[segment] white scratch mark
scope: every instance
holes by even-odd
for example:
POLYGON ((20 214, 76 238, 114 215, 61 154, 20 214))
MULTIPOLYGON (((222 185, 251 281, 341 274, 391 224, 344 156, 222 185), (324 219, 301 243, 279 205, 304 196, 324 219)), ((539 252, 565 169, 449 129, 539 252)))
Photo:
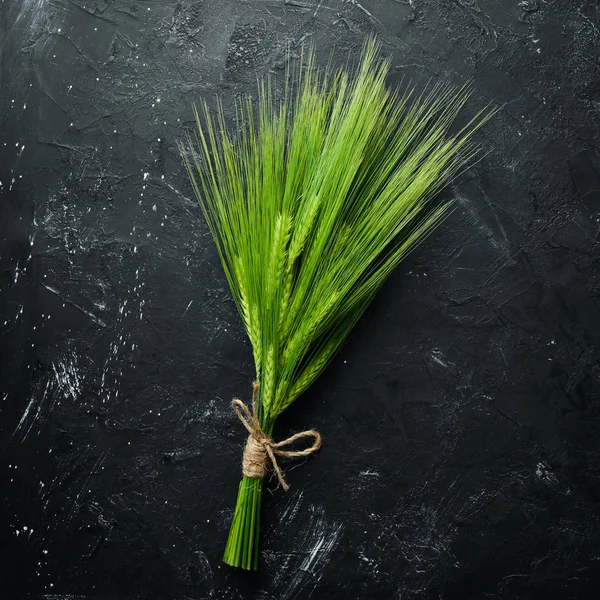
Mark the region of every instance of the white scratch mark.
POLYGON ((381 24, 381 22, 370 12, 356 0, 347 0, 351 5, 355 6, 365 13, 367 16, 375 22, 381 24))
POLYGON ((109 454, 109 450, 106 450, 98 459, 86 477, 79 492, 76 496, 76 500, 78 500, 81 494, 84 493, 86 488, 87 488, 90 477, 93 475, 99 474, 104 463, 109 454))
POLYGON ((303 561, 299 569, 312 575, 320 577, 318 570, 321 564, 325 563, 328 559, 337 542, 337 540, 341 532, 341 525, 338 525, 336 529, 328 534, 324 532, 311 549, 309 554, 303 561))
POLYGON ((73 354, 71 362, 68 362, 64 360, 59 360, 52 364, 56 382, 59 390, 64 396, 70 396, 72 400, 76 400, 81 390, 81 379, 76 367, 77 359, 76 354, 73 354))
POLYGON ((58 290, 43 283, 40 284, 51 292, 58 296, 60 299, 69 304, 86 316, 95 323, 100 326, 105 328, 106 324, 92 313, 74 302, 62 296, 58 290))
POLYGON ((183 318, 189 309, 193 302, 193 298, 188 304, 181 317, 182 318, 183 318))
POLYGON ((446 360, 444 354, 440 350, 434 349, 430 355, 432 360, 441 366, 445 368, 450 368, 448 367, 454 364, 446 360))
POLYGON ((278 600, 294 600, 298 599, 307 600, 316 588, 331 557, 339 541, 343 528, 341 524, 335 522, 331 523, 327 522, 324 511, 321 507, 310 506, 307 511, 298 511, 299 502, 296 502, 293 511, 293 527, 303 534, 295 536, 296 546, 291 548, 292 553, 284 555, 284 563, 279 566, 279 577, 273 582, 277 585, 280 581, 285 587, 277 596, 278 600), (297 520, 308 518, 308 523, 298 523, 297 520), (303 558, 298 565, 299 556, 303 558))
POLYGON ((77 400, 81 387, 81 379, 77 367, 77 356, 73 354, 65 359, 60 359, 52 363, 53 374, 36 384, 32 393, 31 399, 24 411, 22 416, 11 437, 17 436, 22 444, 35 427, 39 432, 54 408, 56 404, 60 404, 60 400, 66 397, 77 400))
POLYGON ((33 395, 20 420, 14 432, 13 433, 13 437, 23 425, 28 416, 30 411, 32 407, 36 401, 36 399, 35 395, 33 395))
POLYGON ((558 480, 556 476, 551 472, 551 467, 546 462, 542 461, 536 465, 535 475, 542 481, 549 484, 557 484, 558 480))
POLYGON ((297 515, 303 499, 303 493, 301 490, 298 492, 294 492, 285 496, 290 499, 285 506, 283 513, 281 514, 280 521, 281 524, 288 522, 293 521, 297 515))
POLYGON ((380 477, 380 473, 377 473, 379 472, 368 469, 363 471, 362 471, 358 474, 362 477, 380 477))
POLYGON ((89 600, 88 596, 76 594, 44 594, 42 597, 43 600, 89 600))
MULTIPOLYGON (((37 385, 32 394, 32 397, 11 437, 11 439, 18 434, 20 438, 20 442, 23 443, 36 424, 40 420, 40 416, 44 407, 51 381, 48 380, 42 394, 38 394, 40 387, 37 385)), ((55 403, 52 403, 47 412, 49 413, 55 403)))

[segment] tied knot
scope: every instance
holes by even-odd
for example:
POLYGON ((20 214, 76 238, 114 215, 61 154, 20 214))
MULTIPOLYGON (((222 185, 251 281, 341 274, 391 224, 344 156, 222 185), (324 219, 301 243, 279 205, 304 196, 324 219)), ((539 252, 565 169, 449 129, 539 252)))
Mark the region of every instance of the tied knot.
POLYGON ((268 471, 269 462, 272 466, 284 491, 289 491, 289 486, 285 480, 277 461, 277 456, 288 457, 300 457, 307 456, 317 451, 322 446, 322 439, 320 434, 312 429, 297 433, 279 442, 275 442, 271 437, 267 436, 260 425, 256 413, 256 402, 259 386, 258 382, 253 382, 252 411, 239 399, 232 400, 232 407, 240 420, 249 433, 242 459, 242 472, 247 477, 263 479, 268 471), (312 445, 302 450, 285 450, 284 448, 292 444, 297 440, 311 437, 315 440, 312 445))

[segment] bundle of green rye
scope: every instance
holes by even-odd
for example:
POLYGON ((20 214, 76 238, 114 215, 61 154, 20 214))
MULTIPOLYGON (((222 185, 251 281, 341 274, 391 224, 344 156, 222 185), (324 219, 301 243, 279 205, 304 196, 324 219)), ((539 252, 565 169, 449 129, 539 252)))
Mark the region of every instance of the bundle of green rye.
POLYGON ((303 394, 331 360, 390 273, 448 212, 448 202, 432 206, 434 196, 478 155, 479 147, 470 140, 474 133, 494 112, 482 110, 462 129, 451 133, 451 126, 470 95, 469 89, 437 84, 421 94, 409 89, 398 95, 384 84, 391 64, 380 58, 378 44, 372 39, 366 43, 356 70, 316 69, 314 51, 305 52, 295 68, 287 68, 285 89, 278 100, 269 77, 259 82, 257 100, 236 100, 237 133, 228 133, 221 102, 214 117, 205 102, 200 112, 195 108, 197 131, 182 150, 191 182, 217 246, 228 283, 252 346, 256 371, 251 406, 234 399, 233 407, 249 433, 242 461, 243 475, 224 557, 225 563, 246 569, 257 569, 261 497, 266 473, 273 469, 283 489, 288 489, 277 458, 309 455, 321 446, 320 434, 309 429, 277 443, 272 437, 278 416, 303 394), (312 445, 298 448, 294 443, 305 437, 312 445))

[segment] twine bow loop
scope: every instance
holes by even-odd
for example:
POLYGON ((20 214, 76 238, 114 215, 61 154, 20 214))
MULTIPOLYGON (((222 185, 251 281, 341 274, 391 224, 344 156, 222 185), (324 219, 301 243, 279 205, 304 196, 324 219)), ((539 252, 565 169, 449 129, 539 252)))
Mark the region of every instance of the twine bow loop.
POLYGON ((276 456, 289 457, 300 457, 307 456, 317 451, 322 446, 322 439, 320 434, 312 429, 299 432, 283 440, 276 442, 263 431, 256 414, 256 399, 259 386, 258 382, 253 382, 252 410, 243 402, 237 398, 232 401, 232 407, 249 434, 244 451, 242 462, 242 471, 245 476, 261 479, 265 477, 270 462, 284 491, 288 491, 289 487, 278 464, 276 456), (313 437, 312 445, 302 450, 287 450, 283 449, 300 439, 313 437))

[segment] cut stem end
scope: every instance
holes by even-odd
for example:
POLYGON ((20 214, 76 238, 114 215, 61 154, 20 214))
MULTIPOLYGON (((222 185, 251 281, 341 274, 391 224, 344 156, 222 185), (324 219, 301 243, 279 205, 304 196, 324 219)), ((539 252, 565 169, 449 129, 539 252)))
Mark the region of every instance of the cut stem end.
POLYGON ((223 559, 226 564, 248 570, 257 570, 259 553, 258 549, 260 522, 260 514, 263 485, 264 480, 243 476, 239 489, 233 518, 223 559))

